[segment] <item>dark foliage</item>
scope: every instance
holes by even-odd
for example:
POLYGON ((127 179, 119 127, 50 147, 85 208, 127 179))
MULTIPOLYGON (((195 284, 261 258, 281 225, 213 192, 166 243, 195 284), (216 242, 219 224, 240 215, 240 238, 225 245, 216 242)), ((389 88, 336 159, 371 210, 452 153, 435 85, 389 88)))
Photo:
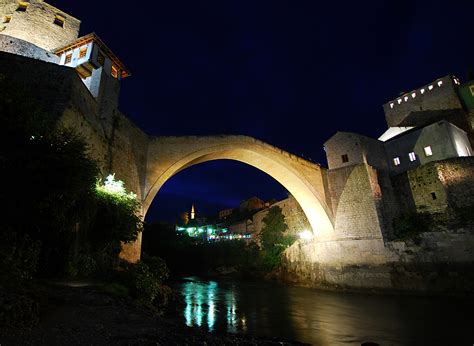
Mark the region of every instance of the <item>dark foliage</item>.
POLYGON ((263 264, 267 270, 271 270, 281 264, 281 258, 283 251, 295 241, 295 237, 284 233, 289 228, 285 222, 285 218, 280 207, 275 206, 270 208, 268 214, 263 218, 264 226, 260 234, 260 238, 262 250, 261 257, 262 255, 263 264))

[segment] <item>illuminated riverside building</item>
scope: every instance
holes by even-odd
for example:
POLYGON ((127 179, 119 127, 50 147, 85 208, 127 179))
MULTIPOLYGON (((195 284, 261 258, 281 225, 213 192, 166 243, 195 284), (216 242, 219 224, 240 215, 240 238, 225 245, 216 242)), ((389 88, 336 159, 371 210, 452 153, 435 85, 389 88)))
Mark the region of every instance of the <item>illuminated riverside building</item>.
MULTIPOLYGON (((241 240, 250 240, 253 236, 250 234, 242 234, 233 232, 229 227, 226 227, 220 224, 208 224, 201 222, 199 222, 199 218, 196 217, 195 207, 193 203, 191 210, 191 218, 187 224, 176 224, 176 232, 179 234, 186 234, 191 237, 205 241, 213 242, 214 241, 241 240)), ((201 218, 201 220, 205 220, 205 218, 201 218)))

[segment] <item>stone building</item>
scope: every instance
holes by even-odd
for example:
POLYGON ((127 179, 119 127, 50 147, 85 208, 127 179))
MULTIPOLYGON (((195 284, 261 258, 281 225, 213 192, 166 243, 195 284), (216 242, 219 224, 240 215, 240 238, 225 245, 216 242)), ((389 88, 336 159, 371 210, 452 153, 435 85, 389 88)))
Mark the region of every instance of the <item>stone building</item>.
POLYGON ((361 229, 363 235, 370 227, 376 227, 389 240, 391 236, 391 226, 393 218, 401 213, 418 211, 431 212, 442 212, 451 207, 474 204, 473 196, 455 187, 456 193, 449 192, 453 186, 466 185, 464 191, 471 191, 473 171, 472 158, 474 106, 474 80, 462 84, 458 78, 451 76, 446 76, 415 90, 405 93, 383 105, 389 129, 376 140, 359 134, 344 132, 338 132, 325 143, 328 166, 329 187, 333 209, 336 213, 336 227, 361 229), (455 194, 459 194, 464 198, 455 198, 455 194), (359 208, 363 200, 365 208, 359 208), (373 204, 372 210, 366 209, 373 204))

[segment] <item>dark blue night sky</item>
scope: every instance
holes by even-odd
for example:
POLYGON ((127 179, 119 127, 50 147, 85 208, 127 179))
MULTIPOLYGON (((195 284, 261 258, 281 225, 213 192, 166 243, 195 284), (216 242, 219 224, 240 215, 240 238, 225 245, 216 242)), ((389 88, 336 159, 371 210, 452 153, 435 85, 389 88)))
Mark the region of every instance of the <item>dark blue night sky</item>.
MULTIPOLYGON (((325 165, 323 143, 338 130, 351 131, 377 137, 387 129, 381 105, 404 91, 410 90, 448 74, 454 74, 464 80, 466 71, 474 68, 474 1, 399 1, 350 2, 282 1, 168 1, 132 2, 99 2, 95 0, 64 2, 51 0, 50 3, 82 20, 81 35, 94 31, 105 41, 132 72, 132 76, 122 82, 121 109, 146 132, 153 135, 222 134, 243 134, 253 136, 294 153, 308 157, 325 165)), ((286 190, 271 178, 253 168, 232 161, 218 161, 195 166, 178 174, 169 181, 158 195, 147 218, 151 220, 165 219, 173 220, 194 201, 200 214, 213 213, 222 208, 236 206, 240 200, 256 195, 265 199, 286 197, 286 190)))

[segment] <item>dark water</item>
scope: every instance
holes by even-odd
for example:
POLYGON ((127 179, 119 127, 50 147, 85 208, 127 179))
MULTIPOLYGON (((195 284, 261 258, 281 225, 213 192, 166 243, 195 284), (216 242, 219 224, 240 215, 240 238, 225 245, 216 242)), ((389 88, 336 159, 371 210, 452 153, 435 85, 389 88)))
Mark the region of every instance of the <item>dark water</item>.
POLYGON ((328 292, 298 287, 292 287, 264 282, 213 281, 194 277, 187 277, 179 284, 185 303, 183 314, 183 322, 189 326, 197 326, 209 331, 220 331, 237 332, 295 340, 320 345, 358 345, 366 341, 376 342, 382 345, 474 345, 474 302, 472 298, 393 296, 372 295, 328 292))

